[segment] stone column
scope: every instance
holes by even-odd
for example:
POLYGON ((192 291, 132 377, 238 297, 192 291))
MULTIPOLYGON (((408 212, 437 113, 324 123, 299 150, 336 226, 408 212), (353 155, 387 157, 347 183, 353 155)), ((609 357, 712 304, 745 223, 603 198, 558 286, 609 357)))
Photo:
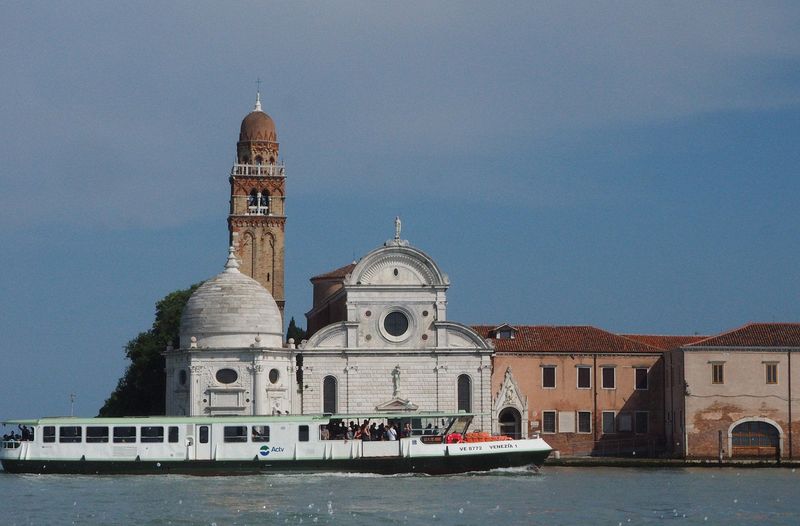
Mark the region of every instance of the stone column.
POLYGON ((253 380, 252 384, 253 409, 253 415, 264 415, 266 410, 264 384, 264 366, 260 363, 255 363, 252 367, 253 380))
POLYGON ((189 388, 188 397, 188 416, 194 416, 203 414, 201 410, 200 397, 202 394, 198 385, 203 367, 198 365, 191 365, 189 368, 190 374, 188 384, 189 388))

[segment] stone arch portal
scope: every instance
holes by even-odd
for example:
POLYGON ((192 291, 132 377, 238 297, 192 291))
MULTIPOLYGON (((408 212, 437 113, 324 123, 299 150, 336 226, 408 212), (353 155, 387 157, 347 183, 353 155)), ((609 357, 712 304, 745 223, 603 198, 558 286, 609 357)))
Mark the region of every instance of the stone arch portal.
POLYGON ((516 408, 510 407, 506 407, 500 411, 498 419, 499 423, 499 430, 501 435, 509 436, 514 439, 518 439, 522 438, 521 420, 522 421, 520 412, 516 408))

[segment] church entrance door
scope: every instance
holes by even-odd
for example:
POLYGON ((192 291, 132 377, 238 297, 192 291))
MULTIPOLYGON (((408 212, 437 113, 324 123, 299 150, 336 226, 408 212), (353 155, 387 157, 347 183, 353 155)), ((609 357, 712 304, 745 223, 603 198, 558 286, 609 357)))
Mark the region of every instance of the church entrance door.
POLYGON ((518 410, 512 407, 507 407, 500 411, 498 421, 499 419, 500 434, 503 435, 508 436, 514 439, 521 439, 521 416, 518 410))

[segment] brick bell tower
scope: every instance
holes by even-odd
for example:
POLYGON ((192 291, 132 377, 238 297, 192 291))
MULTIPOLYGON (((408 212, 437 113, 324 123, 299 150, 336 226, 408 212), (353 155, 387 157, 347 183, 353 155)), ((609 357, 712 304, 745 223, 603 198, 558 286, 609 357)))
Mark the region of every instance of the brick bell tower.
POLYGON ((231 245, 235 247, 235 254, 240 262, 240 271, 256 280, 272 294, 283 316, 285 300, 284 290, 285 214, 285 174, 283 162, 279 161, 279 148, 274 120, 262 110, 259 91, 254 108, 243 120, 241 124, 236 160, 231 170, 230 178, 231 192, 228 222, 231 245))

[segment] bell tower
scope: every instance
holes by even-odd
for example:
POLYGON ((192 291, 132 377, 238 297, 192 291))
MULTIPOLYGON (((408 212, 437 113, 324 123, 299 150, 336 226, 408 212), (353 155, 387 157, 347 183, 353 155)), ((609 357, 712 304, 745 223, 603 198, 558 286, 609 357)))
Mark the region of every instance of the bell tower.
POLYGON ((235 254, 241 263, 240 271, 256 280, 270 292, 283 315, 285 301, 284 282, 285 182, 284 164, 279 159, 279 145, 274 121, 261 107, 260 92, 258 92, 254 109, 242 120, 238 142, 236 159, 230 174, 231 195, 228 222, 230 236, 229 244, 235 247, 235 254))

